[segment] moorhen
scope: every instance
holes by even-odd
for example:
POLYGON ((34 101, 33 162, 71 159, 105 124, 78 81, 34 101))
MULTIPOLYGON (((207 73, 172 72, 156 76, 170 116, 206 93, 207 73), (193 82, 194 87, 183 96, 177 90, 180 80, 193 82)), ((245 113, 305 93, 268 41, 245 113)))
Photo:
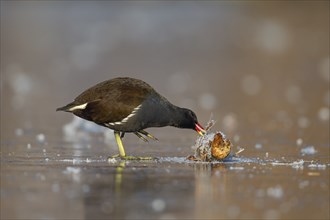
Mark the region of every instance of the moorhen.
POLYGON ((197 118, 194 112, 188 109, 178 107, 172 104, 164 97, 157 92, 148 84, 142 80, 126 77, 119 77, 99 83, 83 92, 72 102, 63 107, 57 108, 56 111, 61 111, 70 112, 79 117, 93 122, 97 124, 114 130, 114 134, 119 148, 119 156, 124 159, 131 159, 135 157, 127 157, 121 140, 126 132, 132 132, 144 141, 147 141, 146 137, 156 140, 156 138, 144 130, 149 127, 157 127, 172 126, 180 128, 186 128, 196 130, 200 135, 204 135, 206 132, 198 122, 197 118))

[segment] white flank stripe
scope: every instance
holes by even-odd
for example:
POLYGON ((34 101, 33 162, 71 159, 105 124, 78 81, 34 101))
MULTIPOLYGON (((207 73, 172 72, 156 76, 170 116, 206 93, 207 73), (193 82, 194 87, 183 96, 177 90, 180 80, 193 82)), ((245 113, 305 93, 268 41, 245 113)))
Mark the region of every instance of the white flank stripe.
POLYGON ((129 118, 133 117, 140 108, 142 105, 141 103, 139 106, 135 107, 131 113, 132 114, 130 114, 126 117, 124 119, 123 118, 121 122, 124 123, 126 123, 127 122, 129 118))
POLYGON ((118 125, 122 125, 122 124, 127 122, 129 118, 133 117, 140 108, 141 107, 141 103, 140 105, 133 109, 134 110, 130 113, 132 114, 130 114, 119 122, 114 122, 108 123, 105 125, 111 126, 118 125))
POLYGON ((81 105, 75 106, 69 109, 69 111, 71 111, 79 109, 85 109, 88 103, 86 103, 81 105))

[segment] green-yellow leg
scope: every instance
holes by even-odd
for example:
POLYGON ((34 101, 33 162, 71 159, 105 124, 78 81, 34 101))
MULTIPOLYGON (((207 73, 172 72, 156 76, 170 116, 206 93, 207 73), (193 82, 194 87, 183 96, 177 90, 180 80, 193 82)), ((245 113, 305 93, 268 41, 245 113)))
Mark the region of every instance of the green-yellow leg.
POLYGON ((116 131, 114 131, 115 138, 119 149, 119 155, 115 155, 115 156, 109 158, 114 158, 119 157, 126 160, 152 160, 155 158, 149 157, 140 157, 130 156, 126 156, 126 155, 123 145, 120 135, 120 132, 116 131))
POLYGON ((126 156, 124 148, 122 142, 120 135, 120 133, 116 131, 114 131, 115 138, 119 149, 119 155, 120 157, 124 157, 126 156))

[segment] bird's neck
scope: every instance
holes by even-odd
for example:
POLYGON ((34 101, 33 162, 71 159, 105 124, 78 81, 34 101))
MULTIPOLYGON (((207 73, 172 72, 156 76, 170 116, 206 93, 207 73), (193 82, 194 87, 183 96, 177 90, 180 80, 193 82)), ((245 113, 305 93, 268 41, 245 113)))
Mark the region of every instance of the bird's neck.
POLYGON ((174 105, 172 105, 171 112, 171 122, 170 120, 171 126, 172 126, 180 128, 184 127, 183 124, 185 123, 184 120, 185 113, 185 109, 174 105))

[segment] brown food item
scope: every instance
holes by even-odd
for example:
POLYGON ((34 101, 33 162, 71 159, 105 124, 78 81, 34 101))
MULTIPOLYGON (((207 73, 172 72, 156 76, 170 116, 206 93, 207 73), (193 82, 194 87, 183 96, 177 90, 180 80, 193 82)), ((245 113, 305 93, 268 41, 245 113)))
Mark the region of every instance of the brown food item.
POLYGON ((189 156, 187 158, 188 160, 199 161, 207 161, 222 160, 229 156, 230 154, 232 145, 229 139, 226 138, 224 134, 220 132, 215 132, 217 133, 209 133, 203 136, 198 138, 195 145, 195 155, 189 156))
POLYGON ((210 143, 211 147, 211 153, 212 157, 218 160, 221 160, 225 158, 230 154, 231 148, 231 142, 221 133, 219 132, 215 134, 214 137, 213 141, 210 143))

